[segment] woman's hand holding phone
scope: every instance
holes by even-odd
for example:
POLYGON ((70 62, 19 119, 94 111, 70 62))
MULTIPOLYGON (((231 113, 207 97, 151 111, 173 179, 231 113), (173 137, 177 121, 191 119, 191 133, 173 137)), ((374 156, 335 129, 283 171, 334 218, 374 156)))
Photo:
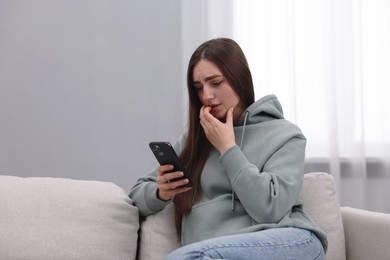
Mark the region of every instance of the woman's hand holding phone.
POLYGON ((176 194, 178 194, 189 191, 192 187, 184 187, 182 186, 188 184, 189 180, 187 178, 181 179, 179 178, 184 176, 184 173, 180 171, 172 172, 168 172, 173 170, 173 165, 166 164, 168 165, 163 165, 158 167, 157 174, 157 180, 156 180, 158 187, 158 197, 162 200, 168 201, 174 198, 176 194))
POLYGON ((176 194, 182 193, 190 190, 193 185, 190 179, 190 176, 186 174, 186 170, 185 169, 180 162, 178 157, 172 146, 169 142, 150 142, 149 146, 158 161, 160 165, 157 170, 157 177, 156 181, 158 186, 158 191, 157 196, 161 199, 166 201, 174 198, 176 194))

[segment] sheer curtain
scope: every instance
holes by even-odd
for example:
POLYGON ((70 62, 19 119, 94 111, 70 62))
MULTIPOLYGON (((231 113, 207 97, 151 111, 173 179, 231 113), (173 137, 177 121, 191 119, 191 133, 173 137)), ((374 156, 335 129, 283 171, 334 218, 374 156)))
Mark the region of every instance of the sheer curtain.
POLYGON ((285 111, 286 118, 300 126, 308 140, 307 149, 306 171, 326 171, 334 176, 341 204, 360 208, 385 212, 390 212, 390 206, 386 199, 390 194, 390 105, 390 1, 386 0, 276 0, 234 0, 233 5, 233 36, 242 47, 247 56, 253 74, 257 97, 270 93, 275 93, 281 101, 285 111))

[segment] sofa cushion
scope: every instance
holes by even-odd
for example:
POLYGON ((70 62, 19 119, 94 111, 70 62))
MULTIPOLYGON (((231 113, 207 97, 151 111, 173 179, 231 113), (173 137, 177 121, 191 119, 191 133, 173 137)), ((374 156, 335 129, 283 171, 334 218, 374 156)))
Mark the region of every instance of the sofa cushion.
POLYGON ((86 181, 55 178, 23 178, 11 176, 0 176, 0 259, 136 259, 137 231, 139 227, 138 210, 134 206, 124 190, 112 183, 95 181, 86 181))
POLYGON ((176 233, 174 211, 174 207, 173 203, 170 203, 161 211, 156 214, 148 216, 141 224, 140 240, 139 253, 139 260, 159 260, 161 259, 172 251, 181 246, 177 238, 176 233))
POLYGON ((346 258, 345 249, 345 242, 343 224, 337 196, 332 176, 327 173, 315 172, 317 173, 311 173, 305 174, 303 187, 301 191, 301 195, 304 205, 304 210, 322 229, 327 234, 328 242, 327 259, 338 260, 343 260, 346 258))

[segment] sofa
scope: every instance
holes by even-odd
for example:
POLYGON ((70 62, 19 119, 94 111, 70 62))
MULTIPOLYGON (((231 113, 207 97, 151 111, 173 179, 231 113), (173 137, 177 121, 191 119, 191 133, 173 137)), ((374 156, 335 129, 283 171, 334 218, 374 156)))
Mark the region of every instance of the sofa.
MULTIPOLYGON (((0 175, 0 259, 130 259, 161 259, 180 245, 176 238, 174 226, 173 205, 169 204, 164 210, 143 220, 139 218, 138 211, 125 191, 115 184, 108 182, 41 177, 33 177, 25 178, 13 176, 0 175)), ((304 183, 301 194, 305 210, 312 218, 328 234, 329 246, 326 259, 349 259, 353 260, 390 259, 390 214, 380 213, 339 206, 332 176, 326 173, 317 172, 305 174, 304 183)))

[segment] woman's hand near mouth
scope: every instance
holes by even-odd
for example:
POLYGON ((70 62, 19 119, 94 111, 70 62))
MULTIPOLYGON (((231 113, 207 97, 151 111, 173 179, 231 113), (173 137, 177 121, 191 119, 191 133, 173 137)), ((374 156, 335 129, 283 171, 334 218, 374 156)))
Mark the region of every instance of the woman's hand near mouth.
POLYGON ((200 122, 204 130, 205 134, 207 138, 216 149, 222 154, 230 148, 236 145, 234 132, 233 125, 233 107, 229 108, 226 115, 226 122, 224 123, 219 120, 213 116, 210 112, 213 108, 212 106, 202 106, 200 113, 200 122))

